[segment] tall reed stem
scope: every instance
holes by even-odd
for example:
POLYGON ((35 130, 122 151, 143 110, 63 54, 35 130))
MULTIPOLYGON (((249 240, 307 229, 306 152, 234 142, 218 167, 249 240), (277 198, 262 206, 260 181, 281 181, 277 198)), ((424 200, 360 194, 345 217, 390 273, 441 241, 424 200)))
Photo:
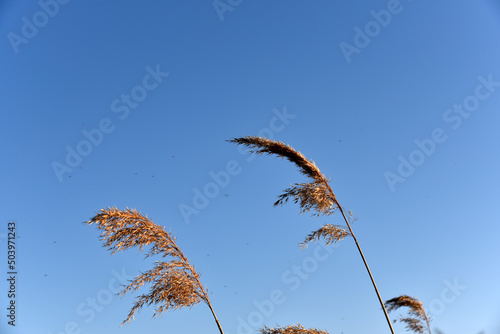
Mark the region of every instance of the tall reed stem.
POLYGON ((376 293, 386 318, 388 325, 390 328, 392 334, 394 334, 395 333, 383 301, 379 292, 376 284, 363 253, 357 240, 353 232, 349 222, 347 218, 341 205, 336 201, 339 209, 346 223, 350 233, 355 242, 356 245, 361 256, 371 280, 376 293))
MULTIPOLYGON (((220 334, 224 334, 223 330, 220 323, 210 302, 207 291, 204 288, 202 291, 205 298, 204 298, 212 314, 220 332, 220 334)), ((198 277, 195 278, 199 285, 202 286, 202 285, 198 277)))
POLYGON ((209 301, 207 302, 209 303, 207 303, 212 313, 219 330, 221 334, 225 334, 224 333, 221 326, 215 313, 209 301))

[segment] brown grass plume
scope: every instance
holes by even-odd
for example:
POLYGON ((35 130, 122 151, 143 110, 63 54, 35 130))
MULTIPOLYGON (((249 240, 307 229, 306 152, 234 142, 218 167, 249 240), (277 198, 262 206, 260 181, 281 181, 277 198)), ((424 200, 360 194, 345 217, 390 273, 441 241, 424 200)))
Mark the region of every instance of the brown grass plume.
POLYGON ((228 141, 230 142, 249 147, 251 153, 274 155, 285 158, 296 165, 301 173, 312 180, 308 183, 298 183, 294 184, 283 193, 274 204, 276 206, 284 204, 290 199, 299 204, 301 209, 301 213, 307 212, 313 209, 318 214, 324 214, 328 215, 333 214, 338 207, 338 203, 332 190, 329 185, 330 180, 325 177, 313 161, 306 158, 302 154, 283 142, 279 142, 260 137, 248 137, 234 138, 228 141))
POLYGON ((113 253, 138 246, 141 251, 144 247, 151 246, 145 257, 159 255, 163 258, 168 257, 172 258, 167 262, 157 261, 152 269, 139 275, 120 291, 121 297, 128 292, 134 292, 146 284, 150 285, 149 293, 139 295, 130 312, 122 324, 130 321, 136 312, 146 305, 156 305, 154 316, 155 318, 163 312, 192 306, 203 301, 208 305, 222 334, 222 329, 212 308, 206 288, 200 283, 200 275, 189 262, 177 245, 173 235, 134 209, 120 210, 116 208, 103 209, 86 223, 89 225, 96 224, 98 229, 102 231, 101 236, 104 246, 113 253))
POLYGON ((387 309, 390 312, 397 309, 402 307, 406 307, 409 309, 407 317, 400 316, 400 318, 393 321, 398 321, 405 323, 408 330, 417 333, 424 334, 426 330, 430 334, 431 334, 430 323, 431 319, 427 317, 424 309, 422 303, 416 298, 405 295, 390 299, 385 302, 387 309))
POLYGON ((322 237, 325 241, 326 245, 332 244, 338 242, 342 240, 347 236, 351 236, 351 233, 342 226, 336 225, 327 224, 315 231, 310 233, 304 241, 299 245, 302 249, 307 247, 308 243, 312 241, 319 241, 322 237))
POLYGON ((260 334, 330 334, 326 331, 323 331, 315 329, 305 329, 302 325, 298 324, 294 326, 293 326, 280 327, 270 328, 266 326, 263 328, 259 330, 260 334))

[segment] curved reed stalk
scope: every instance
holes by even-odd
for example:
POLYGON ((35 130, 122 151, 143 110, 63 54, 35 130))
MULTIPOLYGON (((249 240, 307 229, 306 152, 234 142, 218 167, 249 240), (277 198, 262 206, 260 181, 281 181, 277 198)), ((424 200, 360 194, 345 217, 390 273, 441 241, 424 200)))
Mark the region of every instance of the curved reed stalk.
POLYGON ((223 331, 210 302, 206 288, 200 283, 200 275, 190 263, 176 244, 174 236, 170 233, 166 232, 164 228, 156 224, 147 217, 142 215, 135 209, 118 210, 116 207, 115 208, 101 209, 99 213, 85 223, 89 225, 96 224, 98 229, 102 230, 101 237, 104 242, 103 246, 108 248, 113 254, 118 251, 138 246, 140 251, 146 246, 152 245, 145 258, 158 254, 163 258, 168 256, 172 258, 169 262, 157 261, 153 269, 139 275, 119 292, 122 297, 128 292, 134 292, 147 283, 151 286, 149 293, 138 296, 135 303, 127 317, 122 323, 130 322, 136 312, 144 306, 153 304, 157 305, 154 315, 155 318, 163 312, 192 306, 202 301, 206 303, 210 309, 221 334, 223 331))
POLYGON ((302 325, 298 324, 294 326, 279 327, 271 328, 270 328, 266 326, 263 328, 259 330, 260 334, 330 334, 326 331, 323 331, 315 329, 305 329, 302 325))
POLYGON ((325 177, 313 161, 308 159, 290 146, 281 142, 270 140, 266 138, 254 136, 244 136, 246 137, 234 138, 228 141, 248 147, 251 153, 259 154, 274 155, 288 160, 296 165, 301 173, 312 180, 308 183, 295 183, 282 194, 278 198, 274 205, 276 206, 284 204, 290 199, 299 204, 302 213, 307 212, 314 209, 316 215, 332 215, 336 210, 340 211, 348 228, 348 231, 336 225, 326 225, 309 235, 301 245, 303 247, 310 241, 319 239, 321 237, 325 238, 328 243, 336 242, 341 240, 348 235, 352 237, 362 258, 364 264, 369 275, 388 324, 392 334, 395 334, 386 309, 368 265, 358 242, 352 230, 351 225, 342 207, 339 203, 334 193, 329 184, 330 179, 325 177))
POLYGON ((385 304, 387 308, 388 312, 395 310, 402 307, 408 307, 409 309, 407 317, 400 316, 400 318, 394 321, 400 320, 398 321, 405 323, 408 330, 417 333, 424 334, 426 330, 429 334, 431 334, 430 324, 431 318, 428 318, 423 307, 422 303, 416 298, 405 295, 401 295, 403 296, 396 297, 386 301, 385 304))

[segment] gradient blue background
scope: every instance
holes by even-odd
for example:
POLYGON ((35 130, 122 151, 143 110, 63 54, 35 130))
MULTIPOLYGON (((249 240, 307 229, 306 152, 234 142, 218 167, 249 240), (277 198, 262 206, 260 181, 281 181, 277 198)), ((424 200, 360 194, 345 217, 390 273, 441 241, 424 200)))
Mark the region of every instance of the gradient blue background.
MULTIPOLYGON (((174 233, 181 248, 201 274, 225 333, 246 333, 238 324, 250 318, 269 326, 297 323, 335 333, 388 333, 387 325, 354 243, 346 238, 323 262, 314 257, 317 245, 301 252, 297 246, 308 233, 326 223, 342 224, 340 215, 320 219, 300 214, 296 204, 273 209, 275 199, 288 184, 305 180, 290 163, 265 156, 250 160, 226 139, 246 135, 266 135, 277 110, 296 116, 271 135, 295 147, 315 162, 328 177, 341 204, 360 218, 353 227, 385 300, 403 294, 419 297, 428 311, 442 305, 431 326, 445 333, 500 334, 499 242, 500 156, 500 86, 455 130, 442 118, 447 109, 473 95, 481 77, 500 82, 500 4, 496 1, 400 1, 401 10, 348 64, 339 46, 342 42, 354 44, 355 27, 364 28, 373 18, 369 11, 386 9, 389 1, 243 1, 220 19, 211 1, 72 1, 60 6, 58 11, 16 54, 8 33, 21 34, 24 16, 30 21, 41 8, 36 2, 0 1, 0 97, 2 106, 0 183, 2 268, 5 274, 7 221, 17 221, 18 278, 17 327, 6 326, 7 285, 4 277, 0 286, 1 333, 218 333, 208 308, 202 304, 151 320, 153 308, 144 308, 129 325, 119 327, 132 305, 136 294, 110 298, 109 285, 115 284, 113 270, 131 277, 152 265, 134 250, 112 255, 101 246, 97 229, 81 224, 105 206, 134 207, 174 233), (428 139, 435 128, 442 128, 447 138, 392 192, 383 173, 396 173, 400 160, 418 149, 414 141, 428 139), (94 130, 107 117, 115 127, 77 166, 59 180, 51 165, 65 162, 68 146, 74 149, 85 137, 81 132, 94 130), (209 173, 223 171, 229 161, 237 161, 240 172, 187 223, 178 206, 192 204, 194 193, 213 181, 209 173), (141 84, 149 66, 170 73, 123 121, 111 108, 112 102, 141 84), (264 312, 257 308, 276 290, 282 291, 285 301, 264 312), (307 279, 292 273, 293 266, 309 266, 307 279), (447 281, 466 287, 456 295, 447 290, 447 281), (94 297, 99 303, 96 311, 87 304, 94 297)), ((397 333, 405 332, 403 325, 394 325, 397 333)))

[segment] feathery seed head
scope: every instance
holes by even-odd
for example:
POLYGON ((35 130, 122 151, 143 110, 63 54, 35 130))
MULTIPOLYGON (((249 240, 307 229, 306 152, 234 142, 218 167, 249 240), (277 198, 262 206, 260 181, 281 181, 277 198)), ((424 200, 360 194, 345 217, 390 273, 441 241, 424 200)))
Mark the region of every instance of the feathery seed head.
POLYGON ((150 285, 150 293, 139 295, 127 318, 122 324, 131 320, 136 312, 145 305, 157 304, 154 316, 158 316, 163 312, 193 305, 202 301, 209 303, 208 294, 199 279, 200 275, 190 263, 175 243, 175 237, 166 231, 163 227, 156 224, 147 217, 142 215, 135 209, 118 210, 117 208, 100 209, 98 214, 85 223, 90 225, 96 224, 98 229, 102 230, 101 237, 104 242, 104 246, 114 253, 118 251, 138 246, 140 251, 145 246, 152 246, 146 254, 146 257, 159 254, 163 257, 170 256, 172 260, 165 262, 156 261, 154 268, 139 275, 119 292, 122 297, 128 292, 134 292, 146 284, 150 285))
POLYGON ((260 334, 330 334, 326 331, 325 331, 314 329, 305 329, 302 325, 298 324, 294 326, 279 327, 271 328, 270 328, 266 326, 263 328, 259 330, 260 334))
POLYGON ((313 161, 308 159, 302 154, 283 142, 274 141, 266 138, 253 136, 254 137, 246 136, 247 137, 235 138, 228 141, 230 142, 249 147, 251 153, 274 155, 285 158, 296 165, 302 174, 312 179, 311 183, 297 183, 286 189, 282 195, 280 195, 274 205, 281 205, 287 202, 292 197, 295 203, 298 203, 301 209, 301 213, 307 212, 313 209, 318 214, 325 214, 330 215, 338 208, 338 204, 334 194, 329 184, 330 180, 325 177, 313 161))
POLYGON ((326 245, 332 244, 338 242, 342 240, 347 236, 352 236, 351 233, 342 226, 336 225, 327 224, 319 229, 309 234, 304 241, 300 244, 300 248, 302 249, 306 248, 311 241, 319 241, 322 237, 326 241, 326 245))
POLYGON ((431 333, 430 326, 430 322, 432 319, 428 318, 423 307, 423 304, 416 298, 405 295, 401 295, 401 296, 390 299, 385 302, 385 306, 388 312, 395 310, 402 307, 409 307, 409 317, 404 317, 402 316, 398 319, 394 320, 395 323, 398 320, 406 324, 406 328, 416 333, 424 334, 426 330, 429 334, 431 333))

